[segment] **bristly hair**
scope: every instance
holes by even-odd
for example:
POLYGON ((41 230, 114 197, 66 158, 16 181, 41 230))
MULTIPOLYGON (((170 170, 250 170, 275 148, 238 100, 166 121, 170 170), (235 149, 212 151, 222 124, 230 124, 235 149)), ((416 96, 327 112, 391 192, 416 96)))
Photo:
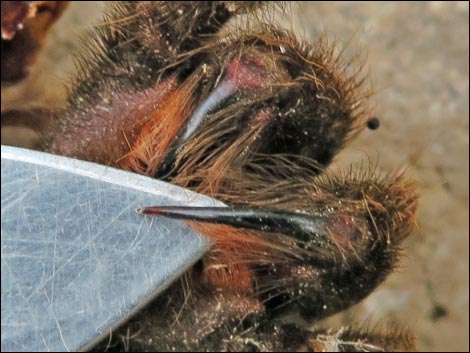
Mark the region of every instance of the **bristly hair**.
POLYGON ((346 352, 410 352, 416 350, 415 343, 415 338, 411 331, 405 328, 392 324, 385 325, 379 324, 372 327, 368 325, 345 327, 335 330, 331 329, 327 330, 314 330, 312 336, 309 340, 311 347, 317 352, 327 351, 346 352))
MULTIPOLYGON (((371 117, 367 99, 371 94, 364 84, 360 66, 353 70, 354 62, 344 61, 335 53, 335 45, 329 45, 324 37, 312 45, 298 41, 292 33, 265 24, 260 32, 236 32, 205 49, 219 60, 216 65, 225 68, 229 58, 239 58, 248 53, 260 51, 256 58, 258 65, 268 68, 274 65, 277 77, 266 76, 267 87, 250 96, 239 96, 206 117, 201 128, 197 130, 178 155, 173 171, 178 177, 173 181, 183 186, 194 185, 194 181, 201 180, 207 186, 210 180, 220 181, 231 178, 230 174, 251 168, 259 169, 253 161, 260 161, 259 156, 265 155, 264 165, 278 165, 276 173, 287 173, 292 166, 297 171, 310 168, 317 174, 330 163, 333 157, 350 140, 365 127, 365 121, 371 117), (226 139, 228 144, 232 143, 229 150, 221 149, 209 141, 217 141, 226 139), (292 162, 282 167, 281 159, 292 162), (209 164, 217 171, 211 174, 209 164), (240 126, 238 130, 234 132, 234 126, 240 126), (229 136, 237 136, 237 141, 229 136), (242 126, 241 121, 247 122, 242 126)), ((202 185, 197 191, 214 195, 218 192, 212 181, 210 189, 202 185)))
MULTIPOLYGON (((414 185, 401 174, 379 176, 374 166, 331 176, 326 169, 340 150, 363 128, 370 117, 368 102, 370 91, 365 87, 359 59, 344 60, 336 45, 323 38, 312 44, 297 40, 292 33, 270 25, 259 24, 256 30, 242 28, 221 38, 219 30, 234 15, 247 12, 260 5, 241 2, 120 2, 109 9, 102 26, 97 26, 87 39, 88 52, 79 62, 80 74, 75 78, 66 110, 59 113, 61 120, 51 133, 48 150, 56 153, 118 167, 165 180, 224 201, 234 210, 250 210, 255 215, 254 228, 192 220, 190 227, 215 241, 213 248, 185 277, 184 291, 177 284, 157 300, 155 335, 162 347, 175 347, 175 341, 185 349, 215 333, 214 347, 223 344, 249 315, 256 313, 254 332, 263 311, 275 317, 280 307, 295 308, 310 323, 349 307, 369 295, 396 266, 402 241, 413 228, 417 199, 414 185), (269 217, 280 214, 286 226, 267 231, 258 212, 263 212, 269 217), (183 342, 179 332, 192 337, 191 343, 183 342), (288 227, 300 218, 306 226, 288 227)), ((359 332, 342 330, 335 338, 361 339, 359 332)), ((276 334, 279 328, 269 323, 265 326, 276 334)))

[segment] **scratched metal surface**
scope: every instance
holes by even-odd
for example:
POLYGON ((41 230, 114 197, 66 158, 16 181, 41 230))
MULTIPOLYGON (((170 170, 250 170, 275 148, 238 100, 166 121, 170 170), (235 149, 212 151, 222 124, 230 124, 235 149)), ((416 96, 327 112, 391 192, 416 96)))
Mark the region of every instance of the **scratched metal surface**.
POLYGON ((163 182, 94 164, 32 151, 2 146, 1 177, 1 351, 72 351, 85 349, 164 289, 207 250, 208 242, 194 233, 181 222, 139 215, 134 211, 137 207, 149 205, 216 205, 216 201, 163 182))

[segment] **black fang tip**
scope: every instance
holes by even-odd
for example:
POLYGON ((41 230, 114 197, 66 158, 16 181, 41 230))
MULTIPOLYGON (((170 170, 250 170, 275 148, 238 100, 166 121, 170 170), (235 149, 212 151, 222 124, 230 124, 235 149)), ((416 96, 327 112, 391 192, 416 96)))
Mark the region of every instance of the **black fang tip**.
POLYGON ((168 206, 152 206, 137 209, 136 211, 141 214, 161 216, 176 219, 218 224, 222 224, 238 228, 242 228, 266 232, 279 233, 289 235, 301 240, 310 238, 315 235, 325 234, 326 216, 316 215, 311 215, 264 208, 202 207, 168 206))

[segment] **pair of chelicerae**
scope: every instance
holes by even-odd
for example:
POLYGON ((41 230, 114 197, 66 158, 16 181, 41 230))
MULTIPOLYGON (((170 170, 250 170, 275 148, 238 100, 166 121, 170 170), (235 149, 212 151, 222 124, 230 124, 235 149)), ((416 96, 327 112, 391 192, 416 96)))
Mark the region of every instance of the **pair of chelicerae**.
POLYGON ((137 350, 216 350, 242 351, 313 350, 364 351, 414 348, 411 335, 403 330, 373 331, 354 329, 314 330, 311 325, 360 301, 375 289, 397 265, 400 243, 413 229, 417 198, 414 185, 401 175, 378 176, 371 166, 332 175, 326 168, 347 142, 367 125, 376 125, 367 106, 368 95, 358 70, 354 72, 354 63, 346 62, 324 38, 312 44, 299 41, 290 32, 262 23, 222 34, 225 23, 238 14, 250 17, 252 12, 268 6, 262 2, 139 2, 114 3, 107 11, 104 25, 98 26, 86 38, 89 49, 80 60, 80 74, 74 79, 66 110, 55 112, 54 124, 45 134, 43 148, 53 153, 105 164, 164 180, 222 200, 230 208, 153 207, 143 212, 187 220, 196 231, 214 240, 213 248, 205 257, 125 328, 132 338, 125 347, 137 350))

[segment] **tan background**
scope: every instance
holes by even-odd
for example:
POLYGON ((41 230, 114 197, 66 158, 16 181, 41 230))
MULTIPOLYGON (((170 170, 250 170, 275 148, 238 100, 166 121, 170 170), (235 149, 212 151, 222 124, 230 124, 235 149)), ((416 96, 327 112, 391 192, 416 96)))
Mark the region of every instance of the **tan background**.
MULTIPOLYGON (((281 16, 281 21, 308 39, 313 39, 323 33, 348 45, 348 50, 354 51, 358 48, 368 55, 367 64, 369 79, 377 93, 373 98, 376 114, 381 118, 381 128, 376 131, 366 131, 338 157, 335 168, 369 159, 377 162, 382 170, 395 170, 407 166, 408 173, 418 180, 422 197, 418 218, 419 229, 405 244, 405 257, 399 270, 363 303, 333 318, 330 322, 347 324, 351 319, 361 322, 394 322, 408 326, 416 332, 419 350, 469 351, 469 223, 468 219, 469 143, 469 6, 467 2, 438 2, 386 3, 370 2, 324 2, 288 4, 289 19, 281 16)), ((25 98, 30 105, 61 106, 64 98, 63 81, 73 69, 71 54, 80 48, 75 35, 100 16, 95 2, 73 3, 54 30, 36 69, 37 73, 29 81, 2 94, 2 106, 25 106, 25 98)), ((9 130, 8 137, 17 136, 9 130)), ((5 134, 2 128, 2 143, 5 134)))

